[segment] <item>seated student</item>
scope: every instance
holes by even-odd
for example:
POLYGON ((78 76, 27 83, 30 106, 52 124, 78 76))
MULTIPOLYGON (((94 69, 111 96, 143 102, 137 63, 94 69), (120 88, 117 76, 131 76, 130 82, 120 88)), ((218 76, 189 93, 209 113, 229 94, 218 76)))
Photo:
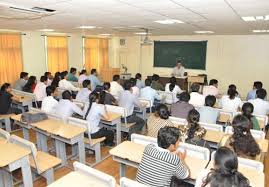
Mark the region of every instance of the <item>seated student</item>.
POLYGON ((150 100, 153 104, 154 102, 155 98, 157 100, 161 100, 161 97, 156 90, 150 87, 151 86, 151 82, 150 79, 146 79, 145 82, 145 87, 141 89, 140 93, 140 97, 144 99, 150 100))
POLYGON ((111 105, 118 105, 118 103, 116 99, 115 99, 113 95, 111 95, 110 90, 110 84, 109 82, 105 82, 103 85, 103 90, 100 94, 100 104, 111 105))
POLYGON ((53 80, 53 76, 52 76, 51 72, 45 72, 44 75, 46 77, 48 77, 48 86, 50 86, 53 80))
POLYGON ((61 79, 61 73, 60 72, 56 72, 52 81, 51 86, 53 86, 57 88, 58 86, 59 88, 59 83, 61 79))
MULTIPOLYGON (((140 108, 145 107, 138 99, 137 97, 132 94, 132 85, 130 81, 126 81, 124 84, 124 88, 125 90, 120 96, 118 101, 119 105, 120 106, 127 109, 127 115, 128 115, 127 119, 127 123, 135 123, 137 124, 133 125, 129 132, 129 136, 130 135, 133 133, 137 133, 142 130, 145 124, 145 121, 139 117, 136 116, 134 112, 134 108, 135 106, 140 107, 140 108)), ((123 122, 124 122, 123 118, 122 121, 123 122)))
POLYGON ((196 180, 195 187, 233 187, 231 186, 238 187, 250 187, 249 181, 243 174, 238 171, 238 159, 236 154, 232 151, 226 147, 222 147, 218 148, 213 159, 214 160, 214 164, 213 168, 209 169, 205 169, 201 171, 196 180))
POLYGON ((89 128, 91 131, 87 133, 92 136, 90 137, 94 139, 104 137, 106 138, 104 142, 106 146, 112 146, 115 144, 113 143, 114 137, 114 132, 110 130, 107 130, 103 128, 101 129, 99 126, 101 118, 107 119, 109 118, 106 109, 105 105, 99 104, 100 98, 100 97, 99 93, 95 92, 92 92, 89 97, 89 104, 87 104, 84 108, 84 112, 85 114, 84 119, 88 121, 89 128))
POLYGON ((256 117, 252 115, 254 108, 254 107, 251 103, 247 102, 248 103, 244 103, 242 107, 242 114, 246 117, 252 122, 251 125, 251 129, 258 130, 260 130, 259 122, 256 117))
POLYGON ((166 89, 164 87, 159 81, 160 78, 159 75, 155 74, 152 76, 152 82, 151 87, 156 90, 159 91, 159 90, 163 91, 166 89))
POLYGON ((261 151, 259 146, 251 134, 250 129, 251 125, 251 121, 246 117, 242 115, 238 115, 234 117, 232 124, 233 130, 233 134, 231 135, 225 135, 222 139, 219 145, 228 147, 234 151, 239 157, 251 159, 256 160, 260 160, 261 158, 261 154, 260 156, 261 151))
POLYGON ((232 84, 230 84, 228 88, 228 90, 234 90, 236 94, 237 95, 235 96, 240 98, 240 94, 238 93, 236 85, 232 84))
POLYGON ((76 77, 77 69, 72 67, 70 69, 70 73, 69 71, 67 80, 70 81, 74 82, 78 82, 78 78, 76 77))
POLYGON ((18 114, 22 112, 18 109, 11 106, 13 100, 17 101, 20 99, 11 94, 12 89, 10 84, 9 83, 5 83, 1 86, 0 95, 0 101, 1 105, 0 110, 0 114, 11 114, 13 113, 18 114))
POLYGON ((23 88, 22 91, 26 92, 33 93, 36 85, 37 83, 37 81, 36 76, 30 76, 27 82, 23 88))
POLYGON ((170 79, 170 83, 167 83, 165 86, 165 92, 172 93, 173 93, 174 97, 174 100, 172 101, 166 101, 166 103, 174 103, 178 101, 178 98, 177 100, 176 95, 182 93, 182 91, 178 85, 176 85, 176 79, 175 77, 171 77, 170 79))
POLYGON ((79 84, 83 84, 83 81, 87 79, 88 79, 87 72, 87 71, 83 69, 83 71, 82 69, 79 75, 78 82, 79 84))
POLYGON ((204 86, 203 91, 203 95, 205 96, 210 95, 214 95, 215 97, 219 97, 218 82, 216 79, 211 79, 209 83, 209 86, 204 86))
POLYGON ((102 86, 102 82, 99 80, 97 76, 98 74, 96 69, 92 69, 91 72, 91 74, 88 79, 91 81, 91 90, 94 91, 96 87, 96 86, 100 85, 98 86, 102 86))
POLYGON ((156 111, 154 114, 150 115, 149 119, 147 121, 147 126, 148 130, 147 132, 147 136, 149 136, 157 138, 157 136, 159 129, 164 128, 162 127, 169 126, 173 127, 175 126, 169 119, 169 113, 167 105, 161 104, 157 106, 156 111))
POLYGON ((61 79, 63 79, 59 81, 59 88, 63 88, 62 89, 71 91, 75 91, 75 92, 80 90, 80 88, 75 87, 72 83, 67 80, 68 76, 67 78, 68 73, 69 72, 65 71, 61 73, 61 79))
POLYGON ((253 89, 252 90, 248 92, 246 100, 247 100, 247 101, 252 99, 256 99, 256 91, 259 89, 263 88, 263 83, 259 81, 255 81, 253 85, 253 89))
POLYGON ((208 143, 203 138, 206 133, 206 129, 205 129, 199 125, 199 121, 200 115, 198 111, 194 109, 193 109, 189 111, 187 119, 188 123, 188 125, 183 127, 184 128, 180 128, 181 134, 185 140, 185 142, 191 144, 199 146, 208 148, 210 151, 210 147, 208 143))
POLYGON ((193 105, 189 104, 190 97, 189 93, 185 92, 181 92, 183 93, 177 95, 177 96, 179 100, 178 102, 172 104, 171 107, 171 116, 180 118, 187 119, 189 111, 193 109, 194 109, 193 105))
POLYGON ((247 102, 250 102, 252 105, 253 103, 254 109, 253 113, 257 115, 265 115, 269 114, 269 102, 264 100, 266 98, 267 94, 266 90, 264 89, 258 89, 256 92, 256 97, 257 97, 256 99, 252 99, 247 102))
POLYGON ((28 78, 28 73, 26 72, 21 72, 20 75, 20 79, 19 79, 15 82, 14 89, 17 90, 23 91, 22 90, 23 88, 27 82, 28 78))
POLYGON ((76 100, 83 102, 88 102, 89 100, 89 96, 91 92, 91 84, 90 80, 84 80, 82 84, 83 88, 81 89, 80 90, 77 94, 76 96, 76 100))
POLYGON ((138 169, 136 178, 137 182, 150 186, 159 187, 168 187, 175 181, 171 181, 171 179, 186 179, 189 175, 189 171, 184 161, 186 156, 186 152, 182 153, 178 151, 176 152, 178 147, 180 143, 180 134, 178 129, 174 127, 164 127, 159 130, 157 139, 158 145, 150 144, 146 146, 143 155, 141 162, 138 169))
POLYGON ((118 75, 114 75, 113 77, 113 81, 109 84, 111 85, 110 92, 113 96, 119 98, 120 94, 125 90, 123 88, 120 84, 120 76, 118 75))
POLYGON ((205 99, 205 106, 202 107, 198 110, 200 114, 200 122, 202 122, 210 124, 216 124, 217 120, 219 116, 219 111, 217 109, 213 108, 216 102, 216 98, 215 96, 207 95, 205 99))
POLYGON ((200 87, 201 86, 197 83, 193 83, 191 86, 190 100, 189 103, 195 106, 204 106, 205 102, 205 96, 199 93, 200 87))
POLYGON ((41 76, 40 81, 41 82, 38 82, 35 88, 34 93, 35 94, 38 106, 36 107, 40 108, 41 106, 41 104, 44 98, 47 96, 46 91, 47 84, 48 80, 48 78, 44 76, 41 76))
POLYGON ((132 78, 131 77, 130 81, 132 85, 132 94, 136 96, 137 97, 139 97, 140 93, 140 89, 136 86, 136 79, 132 78))
POLYGON ((47 113, 55 113, 56 109, 57 104, 58 106, 58 101, 54 98, 56 95, 56 88, 52 86, 48 86, 47 85, 46 90, 47 97, 44 98, 42 102, 41 109, 43 111, 47 113))
POLYGON ((138 72, 135 76, 136 82, 136 86, 140 89, 144 88, 144 86, 145 86, 143 81, 140 79, 142 79, 142 75, 139 73, 138 72))
POLYGON ((220 105, 223 110, 225 110, 235 112, 239 111, 239 110, 243 103, 240 98, 236 96, 238 92, 233 89, 228 89, 227 94, 229 95, 226 95, 222 96, 221 100, 220 101, 220 105))
POLYGON ((67 90, 62 93, 62 98, 59 102, 57 106, 56 105, 55 114, 56 114, 60 116, 65 118, 70 117, 75 113, 81 116, 85 115, 84 114, 82 110, 74 103, 72 101, 72 95, 70 91, 67 90))

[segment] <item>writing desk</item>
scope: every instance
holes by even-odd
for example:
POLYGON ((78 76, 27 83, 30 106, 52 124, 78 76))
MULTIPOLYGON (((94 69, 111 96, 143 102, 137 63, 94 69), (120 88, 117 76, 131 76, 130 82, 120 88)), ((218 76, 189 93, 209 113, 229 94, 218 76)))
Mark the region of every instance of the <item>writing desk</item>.
POLYGON ((11 187, 13 186, 13 180, 11 172, 20 168, 21 168, 23 181, 25 187, 31 187, 33 186, 31 170, 29 160, 29 156, 27 156, 31 154, 31 151, 15 144, 9 143, 0 143, 0 154, 1 152, 0 161, 0 186, 11 187))
POLYGON ((16 114, 1 114, 0 117, 0 121, 2 121, 3 120, 5 124, 5 127, 6 131, 11 132, 12 131, 11 127, 11 123, 10 118, 11 117, 16 114))
POLYGON ((20 94, 13 92, 11 93, 18 98, 20 99, 18 101, 14 101, 13 99, 13 103, 19 105, 23 107, 21 108, 23 112, 25 112, 24 107, 25 107, 27 106, 29 110, 31 106, 32 107, 33 98, 27 95, 20 94))
POLYGON ((21 116, 23 115, 19 114, 17 115, 11 116, 11 119, 13 119, 15 123, 16 124, 20 126, 22 128, 23 134, 24 139, 29 140, 30 140, 29 132, 31 128, 30 124, 21 122, 21 116))
MULTIPOLYGON (((144 145, 139 144, 128 141, 125 141, 119 145, 109 151, 109 153, 113 156, 113 160, 114 160, 120 163, 120 177, 124 177, 125 175, 126 165, 138 168, 142 158, 145 147, 144 145)), ((186 156, 185 163, 189 166, 190 172, 190 179, 195 180, 201 170, 205 169, 209 161, 191 157, 186 156)))

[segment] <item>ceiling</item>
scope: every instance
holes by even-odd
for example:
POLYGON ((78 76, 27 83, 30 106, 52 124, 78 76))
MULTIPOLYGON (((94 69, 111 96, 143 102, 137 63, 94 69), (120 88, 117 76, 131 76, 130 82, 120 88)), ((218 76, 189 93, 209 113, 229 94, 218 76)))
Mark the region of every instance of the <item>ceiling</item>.
POLYGON ((0 7, 0 29, 8 29, 26 31, 34 31, 42 29, 53 29, 57 32, 91 34, 100 34, 109 33, 115 35, 129 35, 141 31, 140 27, 153 29, 150 32, 154 35, 179 35, 194 34, 194 31, 203 30, 208 30, 213 31, 217 34, 253 34, 251 30, 260 29, 264 29, 269 30, 269 21, 246 22, 241 19, 241 16, 254 16, 269 15, 269 0, 56 0, 0 0, 0 5, 8 3, 18 7, 31 8, 37 6, 57 10, 54 14, 41 17, 31 17, 34 19, 19 18, 21 13, 17 11, 6 9, 5 14, 16 17, 16 19, 1 18, 1 13, 5 13, 0 7), (155 20, 176 19, 186 22, 181 24, 165 25, 154 22, 155 20), (82 25, 91 25, 99 27, 94 29, 77 29, 82 25))

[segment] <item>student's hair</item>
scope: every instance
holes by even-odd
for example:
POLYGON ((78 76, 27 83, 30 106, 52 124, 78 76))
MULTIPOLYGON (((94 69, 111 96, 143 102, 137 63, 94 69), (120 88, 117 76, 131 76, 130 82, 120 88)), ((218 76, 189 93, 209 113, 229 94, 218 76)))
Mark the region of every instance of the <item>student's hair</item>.
POLYGON ((10 83, 4 83, 1 87, 1 91, 3 92, 7 90, 7 88, 11 86, 10 83))
POLYGON ((56 72, 54 75, 54 80, 56 77, 59 78, 61 77, 61 73, 60 72, 56 72))
POLYGON ((46 88, 46 92, 47 96, 51 96, 53 92, 54 93, 56 89, 56 87, 52 86, 51 86, 47 86, 46 88))
POLYGON ((20 76, 21 79, 27 77, 28 75, 28 73, 26 72, 22 72, 21 71, 20 76))
POLYGON ((141 79, 142 75, 139 73, 138 72, 135 76, 135 79, 141 79))
POLYGON ((91 83, 91 81, 87 79, 83 81, 82 84, 83 88, 87 88, 91 83))
POLYGON ((232 139, 230 145, 233 147, 234 151, 238 154, 243 154, 249 156, 254 157, 259 154, 260 154, 260 149, 258 145, 253 137, 250 132, 251 122, 248 118, 243 115, 238 115, 234 117, 232 124, 233 128, 233 132, 232 139))
POLYGON ((158 76, 160 75, 154 74, 153 73, 152 80, 153 81, 158 81, 160 77, 158 76))
POLYGON ((265 89, 261 88, 262 89, 258 89, 256 92, 256 97, 262 99, 264 99, 266 97, 267 93, 267 91, 265 89))
POLYGON ((170 92, 172 92, 176 85, 176 78, 175 77, 171 77, 170 79, 170 83, 169 88, 170 92))
POLYGON ((145 86, 151 86, 151 80, 149 79, 145 79, 145 86))
POLYGON ((125 90, 130 90, 132 88, 132 84, 128 79, 126 82, 125 80, 124 87, 125 90))
POLYGON ((44 76, 49 77, 51 74, 51 72, 46 72, 45 71, 44 76))
POLYGON ((161 119, 168 119, 169 117, 169 112, 168 107, 164 104, 159 104, 156 109, 156 112, 161 119))
POLYGON ((70 69, 70 73, 76 72, 78 70, 76 68, 72 67, 70 69))
POLYGON ((260 89, 263 88, 263 83, 260 81, 255 81, 253 85, 256 89, 260 89))
POLYGON ((67 76, 68 72, 67 71, 63 71, 62 73, 61 71, 61 79, 63 79, 67 76))
POLYGON ((91 69, 91 74, 93 74, 97 72, 97 70, 95 69, 91 69))
POLYGON ((81 71, 79 75, 81 75, 86 73, 88 72, 84 69, 82 70, 81 71))
MULTIPOLYGON (((254 107, 252 103, 246 102, 248 103, 244 103, 242 107, 242 114, 245 116, 251 121, 252 116, 253 118, 252 112, 253 114, 254 107)), ((253 124, 251 122, 251 128, 250 126, 251 130, 253 128, 253 124)))
POLYGON ((28 92, 33 89, 32 88, 32 87, 35 83, 37 79, 36 80, 36 76, 30 76, 26 84, 25 85, 24 84, 23 91, 28 92))
POLYGON ((193 83, 191 86, 191 92, 199 92, 200 86, 198 83, 193 83))
POLYGON ((105 98, 107 93, 105 92, 109 90, 111 86, 109 82, 105 82, 103 85, 103 91, 101 91, 100 95, 100 99, 99 103, 102 104, 106 103, 105 102, 105 98))
POLYGON ((158 146, 164 149, 170 148, 168 147, 171 145, 175 145, 177 141, 178 141, 180 136, 180 132, 179 132, 178 128, 174 127, 169 127, 168 126, 161 128, 158 132, 158 136, 157 140, 158 146))
POLYGON ((100 98, 100 94, 99 93, 94 91, 95 92, 92 92, 89 96, 89 106, 85 115, 84 119, 86 119, 89 113, 92 106, 92 103, 95 102, 96 102, 96 100, 100 98))
POLYGON ((211 79, 209 83, 209 85, 211 85, 218 84, 218 80, 214 79, 211 79))
POLYGON ((130 81, 132 85, 133 86, 131 87, 136 86, 136 79, 134 78, 130 78, 129 82, 130 81))
POLYGON ((40 78, 40 82, 44 82, 48 80, 48 77, 44 76, 41 76, 40 78))
POLYGON ((187 139, 192 139, 194 137, 195 133, 200 127, 198 123, 200 118, 200 114, 199 113, 196 109, 193 109, 189 111, 187 118, 188 123, 190 126, 189 130, 188 128, 187 137, 188 135, 187 139))
POLYGON ((212 95, 208 95, 207 97, 206 95, 205 102, 205 106, 208 106, 213 107, 215 105, 216 101, 216 97, 212 95))
POLYGON ((56 72, 53 80, 51 84, 52 86, 57 87, 58 87, 59 81, 60 81, 61 73, 60 72, 56 72))
POLYGON ((72 99, 72 95, 70 91, 66 90, 62 93, 62 99, 72 100, 70 99, 72 99))
POLYGON ((118 75, 114 75, 113 77, 113 81, 118 81, 120 78, 120 76, 118 75))
POLYGON ((238 187, 248 187, 250 186, 249 181, 245 176, 238 171, 238 160, 237 156, 233 151, 226 147, 221 147, 217 149, 217 150, 214 157, 214 162, 215 166, 208 174, 206 178, 203 182, 202 187, 208 186, 215 187, 233 187, 231 186, 238 187))
POLYGON ((233 100, 236 96, 238 94, 236 90, 232 89, 228 89, 227 93, 230 99, 233 100))
POLYGON ((177 97, 180 101, 189 102, 190 98, 190 94, 189 93, 185 91, 186 92, 183 92, 179 94, 177 94, 177 97))

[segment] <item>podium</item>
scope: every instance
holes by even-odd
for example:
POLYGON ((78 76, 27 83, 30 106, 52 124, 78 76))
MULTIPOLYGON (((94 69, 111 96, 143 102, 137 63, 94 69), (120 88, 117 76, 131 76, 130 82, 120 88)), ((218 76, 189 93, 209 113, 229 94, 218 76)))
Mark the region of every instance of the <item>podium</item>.
POLYGON ((130 73, 122 73, 121 75, 120 73, 120 78, 123 80, 129 80, 131 78, 132 74, 130 73))

